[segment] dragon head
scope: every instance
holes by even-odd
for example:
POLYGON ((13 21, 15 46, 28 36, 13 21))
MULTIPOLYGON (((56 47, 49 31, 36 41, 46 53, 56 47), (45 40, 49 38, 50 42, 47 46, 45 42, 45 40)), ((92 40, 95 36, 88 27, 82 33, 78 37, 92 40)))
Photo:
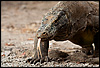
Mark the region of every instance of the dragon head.
POLYGON ((60 30, 61 27, 66 24, 67 20, 67 17, 64 11, 60 11, 56 12, 58 11, 54 12, 53 11, 48 13, 43 17, 41 26, 40 27, 37 31, 37 37, 39 38, 46 39, 44 40, 48 39, 51 40, 49 39, 54 39, 52 38, 56 35, 58 30, 60 30))

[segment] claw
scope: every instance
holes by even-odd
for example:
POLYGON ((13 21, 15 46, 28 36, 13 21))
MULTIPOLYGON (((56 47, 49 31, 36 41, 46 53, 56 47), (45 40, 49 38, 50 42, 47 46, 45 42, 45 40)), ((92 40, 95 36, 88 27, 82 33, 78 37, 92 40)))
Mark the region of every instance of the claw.
POLYGON ((40 59, 40 63, 46 62, 45 61, 44 57, 40 59))
POLYGON ((35 64, 40 61, 40 58, 32 61, 31 60, 31 64, 34 63, 35 64))
POLYGON ((35 59, 32 59, 30 62, 31 65, 33 63, 35 59))
POLYGON ((50 61, 50 58, 47 56, 45 56, 45 60, 46 62, 50 61))

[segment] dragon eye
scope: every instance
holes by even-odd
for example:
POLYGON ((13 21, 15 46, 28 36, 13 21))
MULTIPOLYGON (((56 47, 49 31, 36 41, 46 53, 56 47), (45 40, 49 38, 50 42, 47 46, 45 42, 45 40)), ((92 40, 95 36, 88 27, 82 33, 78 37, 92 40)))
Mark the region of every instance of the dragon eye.
POLYGON ((43 35, 47 35, 47 33, 45 32, 43 32, 43 35))

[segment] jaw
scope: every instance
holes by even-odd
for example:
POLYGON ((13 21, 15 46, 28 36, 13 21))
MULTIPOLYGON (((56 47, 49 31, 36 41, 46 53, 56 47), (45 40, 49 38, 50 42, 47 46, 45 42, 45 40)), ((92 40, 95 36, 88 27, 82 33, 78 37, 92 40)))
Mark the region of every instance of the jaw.
POLYGON ((53 36, 51 36, 47 38, 43 38, 39 37, 38 39, 42 38, 41 39, 41 41, 51 40, 55 37, 53 36))
POLYGON ((53 40, 55 36, 56 35, 53 35, 49 37, 49 40, 53 40))

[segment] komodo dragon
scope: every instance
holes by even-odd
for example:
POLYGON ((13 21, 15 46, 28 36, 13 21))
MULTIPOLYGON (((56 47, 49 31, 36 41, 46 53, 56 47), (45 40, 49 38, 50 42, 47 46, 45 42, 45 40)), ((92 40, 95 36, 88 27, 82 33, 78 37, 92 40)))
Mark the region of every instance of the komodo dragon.
POLYGON ((77 44, 87 49, 86 53, 89 54, 92 49, 93 52, 94 48, 96 50, 92 53, 96 52, 96 54, 99 50, 99 3, 91 1, 61 1, 57 3, 54 7, 50 9, 48 13, 43 17, 42 22, 42 23, 39 29, 37 30, 35 39, 34 44, 34 50, 33 48, 34 53, 33 57, 27 60, 27 62, 34 63, 38 62, 39 61, 43 62, 44 61, 48 61, 43 59, 49 58, 48 57, 48 53, 49 43, 50 40, 61 41, 69 40, 76 44, 77 44), (93 44, 94 42, 95 48, 92 47, 92 42, 93 44))

